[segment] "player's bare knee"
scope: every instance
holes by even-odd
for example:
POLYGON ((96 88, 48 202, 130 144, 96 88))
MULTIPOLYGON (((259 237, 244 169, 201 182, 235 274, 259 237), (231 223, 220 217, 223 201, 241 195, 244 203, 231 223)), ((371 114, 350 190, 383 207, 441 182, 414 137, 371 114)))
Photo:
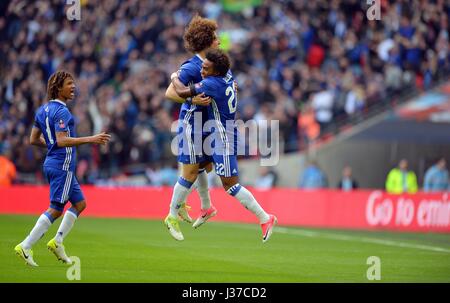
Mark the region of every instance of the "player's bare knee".
POLYGON ((77 212, 80 214, 86 207, 86 201, 84 200, 79 202, 72 206, 77 210, 77 212))
POLYGON ((205 167, 206 172, 208 173, 212 171, 213 167, 212 163, 210 163, 212 162, 208 163, 205 167))
POLYGON ((182 175, 183 178, 188 181, 194 183, 198 175, 198 173, 186 173, 182 175))
POLYGON ((62 211, 57 210, 53 208, 49 208, 46 212, 52 216, 52 218, 56 220, 58 218, 62 215, 62 211))
POLYGON ((182 175, 182 177, 186 180, 190 182, 195 182, 196 179, 198 175, 198 165, 197 167, 191 166, 193 167, 187 167, 183 168, 182 175))
POLYGON ((221 180, 223 187, 225 190, 226 191, 237 183, 237 181, 235 177, 221 177, 221 180))

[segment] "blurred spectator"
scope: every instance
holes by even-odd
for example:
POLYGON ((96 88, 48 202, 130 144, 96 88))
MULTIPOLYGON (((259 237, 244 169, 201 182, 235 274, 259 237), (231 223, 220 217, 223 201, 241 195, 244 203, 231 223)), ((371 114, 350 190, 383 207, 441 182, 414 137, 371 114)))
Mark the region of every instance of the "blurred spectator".
POLYGON ((164 186, 172 186, 177 182, 178 178, 178 171, 176 168, 176 163, 175 165, 163 167, 160 171, 160 175, 161 185, 164 186))
POLYGON ((314 189, 325 188, 329 185, 328 184, 327 178, 323 171, 319 168, 318 164, 314 161, 310 161, 303 174, 300 181, 299 186, 300 188, 305 189, 314 189))
POLYGON ((278 177, 276 173, 272 170, 267 167, 261 167, 260 172, 260 174, 256 180, 254 186, 259 189, 269 189, 275 187, 277 182, 278 177))
POLYGON ((348 116, 350 116, 354 114, 354 113, 361 112, 361 111, 364 107, 365 102, 364 97, 364 92, 363 88, 359 85, 355 85, 348 93, 345 100, 345 111, 348 116))
POLYGON ((174 161, 171 162, 169 161, 163 165, 162 168, 149 168, 146 170, 146 174, 150 181, 150 185, 157 186, 173 186, 177 182, 178 178, 178 174, 177 163, 174 161))
POLYGON ((0 187, 6 187, 11 186, 16 177, 16 168, 13 162, 10 161, 10 154, 12 154, 8 151, 3 151, 0 155, 0 187))
POLYGON ((358 183, 352 176, 352 168, 349 166, 345 166, 342 172, 342 177, 337 186, 340 190, 346 191, 350 191, 359 187, 358 183))
POLYGON ((446 158, 441 158, 436 164, 432 166, 427 170, 425 174, 423 190, 426 192, 445 191, 450 190, 449 178, 449 174, 446 168, 446 158))
POLYGON ((320 126, 315 119, 315 114, 313 109, 308 102, 302 110, 298 117, 298 125, 299 131, 301 135, 301 142, 308 144, 313 142, 319 137, 320 133, 320 126))
POLYGON ((313 108, 315 112, 315 116, 316 120, 320 126, 321 133, 326 132, 327 128, 332 121, 333 117, 333 109, 334 97, 333 93, 331 89, 328 89, 317 93, 313 95, 311 103, 313 108))
POLYGON ((399 163, 398 167, 392 169, 389 173, 386 180, 386 191, 393 194, 410 193, 416 193, 418 189, 416 174, 412 171, 408 171, 408 161, 405 159, 401 159, 399 163))

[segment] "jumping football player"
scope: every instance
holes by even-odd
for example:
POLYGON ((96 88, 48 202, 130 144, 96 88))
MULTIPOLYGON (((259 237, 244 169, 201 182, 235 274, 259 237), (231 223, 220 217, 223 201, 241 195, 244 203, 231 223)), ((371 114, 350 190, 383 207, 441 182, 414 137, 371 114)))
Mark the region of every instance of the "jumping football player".
MULTIPOLYGON (((177 95, 171 83, 166 92, 166 98, 178 102, 183 102, 180 112, 178 133, 183 135, 186 140, 183 140, 184 145, 179 148, 178 160, 181 164, 181 175, 174 188, 170 206, 170 211, 164 222, 170 233, 177 240, 183 240, 184 238, 179 225, 178 216, 191 224, 192 220, 189 215, 186 199, 195 186, 201 200, 201 212, 192 227, 197 228, 218 212, 211 203, 208 186, 207 172, 212 171, 212 159, 202 154, 202 139, 204 135, 202 131, 203 124, 195 124, 195 118, 201 116, 204 122, 207 118, 207 111, 206 107, 210 102, 210 98, 199 96, 186 100, 177 95), (196 144, 196 137, 201 139, 200 144, 196 144)), ((200 73, 205 56, 206 50, 218 48, 220 44, 216 34, 217 22, 195 15, 184 32, 184 41, 186 49, 195 55, 182 64, 179 71, 179 79, 184 84, 197 83, 202 80, 200 73)))
POLYGON ((224 188, 227 192, 238 200, 247 209, 257 216, 260 222, 262 230, 262 241, 265 242, 270 238, 274 226, 277 222, 277 218, 273 215, 266 213, 253 196, 246 188, 239 184, 237 161, 237 129, 234 124, 237 105, 235 86, 233 78, 230 72, 230 61, 227 55, 222 51, 218 49, 214 49, 208 51, 205 55, 205 59, 202 64, 201 75, 203 80, 197 84, 192 83, 188 86, 184 85, 180 79, 180 72, 174 73, 171 77, 173 86, 179 97, 186 98, 191 97, 201 94, 211 98, 211 104, 207 107, 208 119, 214 121, 213 133, 214 135, 214 146, 212 154, 216 174, 220 176, 224 188))
POLYGON ((15 247, 15 253, 29 265, 38 266, 33 258, 32 246, 44 235, 55 220, 60 217, 68 200, 73 205, 66 211, 55 237, 47 243, 48 249, 56 255, 57 259, 69 264, 72 263, 65 251, 63 241, 70 231, 78 217, 86 206, 86 202, 75 175, 76 161, 76 151, 75 147, 84 144, 106 144, 111 138, 110 134, 102 133, 93 136, 76 138, 74 119, 67 107, 66 102, 74 99, 75 85, 73 76, 69 73, 62 71, 58 71, 49 78, 47 88, 48 102, 39 107, 35 115, 35 120, 30 137, 30 144, 48 149, 43 167, 45 175, 50 185, 50 206, 39 218, 28 236, 15 247))

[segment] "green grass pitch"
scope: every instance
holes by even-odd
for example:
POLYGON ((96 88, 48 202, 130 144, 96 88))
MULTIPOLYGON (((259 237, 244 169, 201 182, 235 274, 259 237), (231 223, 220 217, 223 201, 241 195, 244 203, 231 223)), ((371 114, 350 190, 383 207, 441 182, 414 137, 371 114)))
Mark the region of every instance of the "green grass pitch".
MULTIPOLYGON (((69 256, 78 256, 81 261, 81 282, 315 282, 370 282, 366 274, 371 264, 366 264, 368 257, 375 256, 380 258, 381 282, 450 282, 450 234, 420 234, 313 229, 286 227, 276 228, 269 242, 262 244, 258 225, 209 222, 196 230, 184 222, 180 224, 186 241, 178 242, 171 238, 162 221, 123 219, 105 219, 81 217, 65 241, 66 250, 69 256)), ((0 215, 0 282, 72 282, 65 277, 69 266, 58 262, 46 248, 46 244, 56 233, 60 220, 56 221, 48 232, 33 248, 35 261, 40 265, 36 268, 28 267, 14 253, 13 247, 23 239, 35 223, 37 216, 0 215)))

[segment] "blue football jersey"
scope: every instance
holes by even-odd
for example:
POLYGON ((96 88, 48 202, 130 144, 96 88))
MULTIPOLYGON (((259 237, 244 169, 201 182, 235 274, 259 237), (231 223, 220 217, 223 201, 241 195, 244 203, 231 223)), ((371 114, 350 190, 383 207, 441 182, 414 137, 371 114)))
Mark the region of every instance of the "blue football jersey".
MULTIPOLYGON (((179 162, 187 164, 193 164, 208 161, 202 151, 202 138, 206 135, 203 131, 203 124, 208 118, 208 113, 206 107, 194 105, 189 102, 186 102, 182 104, 179 116, 178 134, 183 136, 186 139, 179 142, 178 159, 179 162)), ((203 59, 198 55, 194 55, 194 56, 182 64, 179 70, 179 80, 185 85, 197 83, 202 80, 201 73, 203 59)))
POLYGON ((237 151, 238 132, 235 123, 235 116, 237 105, 237 100, 233 77, 229 71, 226 77, 208 77, 195 85, 196 94, 205 93, 205 95, 211 97, 211 104, 207 107, 208 115, 208 124, 206 128, 211 128, 211 131, 215 134, 214 138, 214 153, 224 153, 228 155, 235 155, 237 151))
POLYGON ((198 54, 183 63, 180 67, 179 71, 179 75, 178 77, 181 82, 186 86, 190 84, 191 83, 197 83, 201 81, 202 81, 201 72, 203 60, 198 54))
POLYGON ((234 123, 237 104, 236 92, 234 85, 234 80, 230 71, 229 71, 226 77, 219 77, 215 76, 206 78, 195 85, 196 94, 204 93, 213 99, 208 109, 208 119, 213 120, 220 121, 222 125, 226 125, 227 121, 233 121, 234 123))
POLYGON ((39 107, 35 115, 35 121, 34 126, 40 129, 46 141, 48 151, 44 162, 44 166, 52 167, 66 171, 74 171, 76 166, 76 151, 75 147, 58 147, 56 140, 56 132, 67 132, 68 137, 76 137, 74 120, 72 115, 64 102, 57 100, 50 100, 49 102, 39 107))
MULTIPOLYGON (((203 59, 197 54, 182 64, 179 70, 179 74, 178 78, 185 86, 202 81, 201 72, 202 67, 203 59)), ((202 112, 203 118, 207 118, 207 113, 206 109, 200 106, 193 105, 186 102, 181 105, 179 120, 185 120, 186 123, 189 123, 189 119, 194 116, 192 112, 198 111, 202 112)))

